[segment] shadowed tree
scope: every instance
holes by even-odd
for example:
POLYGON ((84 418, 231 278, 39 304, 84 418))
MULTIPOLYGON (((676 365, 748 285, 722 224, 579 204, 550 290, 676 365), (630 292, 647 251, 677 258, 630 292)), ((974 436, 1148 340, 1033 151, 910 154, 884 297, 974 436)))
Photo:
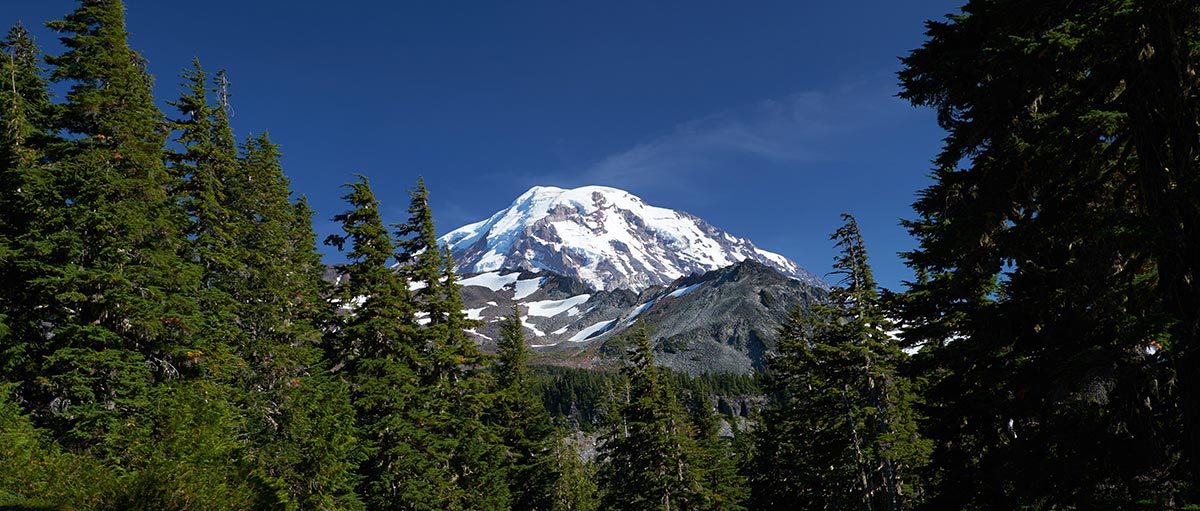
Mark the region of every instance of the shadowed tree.
POLYGON ((904 60, 900 95, 915 104, 933 107, 948 134, 933 171, 933 182, 914 205, 919 217, 907 224, 920 246, 905 257, 922 278, 912 284, 903 301, 907 342, 927 349, 916 359, 930 381, 927 434, 936 442, 930 504, 932 508, 1121 508, 1146 503, 1167 507, 1197 500, 1195 481, 1200 480, 1200 340, 1200 171, 1200 84, 1195 77, 1200 51, 1200 5, 1183 1, 1010 2, 968 1, 961 14, 928 24, 928 41, 904 60))

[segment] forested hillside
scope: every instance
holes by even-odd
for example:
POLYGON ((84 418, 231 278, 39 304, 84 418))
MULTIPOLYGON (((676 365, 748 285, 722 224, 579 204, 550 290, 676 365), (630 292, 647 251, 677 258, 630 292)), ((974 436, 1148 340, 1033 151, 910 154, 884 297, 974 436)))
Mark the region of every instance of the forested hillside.
POLYGON ((348 176, 338 233, 318 241, 307 200, 290 188, 276 144, 265 134, 241 137, 230 123, 237 92, 224 72, 209 72, 197 61, 181 66, 179 98, 155 98, 144 58, 129 46, 121 0, 81 0, 74 11, 46 24, 60 35, 63 53, 43 56, 29 30, 17 23, 0 44, 0 509, 462 509, 594 510, 885 509, 1200 509, 1200 5, 1180 0, 1068 2, 969 1, 960 15, 929 23, 926 43, 903 59, 900 98, 935 110, 948 137, 907 225, 918 246, 903 256, 918 276, 901 291, 881 291, 872 274, 864 238, 853 215, 833 234, 835 282, 826 300, 785 317, 763 374, 686 376, 657 366, 663 341, 642 322, 619 340, 620 371, 602 372, 533 366, 519 307, 500 322, 496 354, 484 353, 469 333, 480 325, 466 314, 450 252, 439 244, 425 183, 413 184, 406 221, 388 226, 367 177, 348 176), (326 281, 318 242, 342 254, 335 286, 326 281))

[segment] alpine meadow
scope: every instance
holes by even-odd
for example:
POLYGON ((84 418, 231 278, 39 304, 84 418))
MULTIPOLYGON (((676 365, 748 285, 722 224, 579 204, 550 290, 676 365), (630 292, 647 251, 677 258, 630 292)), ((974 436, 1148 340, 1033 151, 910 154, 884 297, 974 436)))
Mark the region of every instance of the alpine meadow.
MULTIPOLYGON (((561 58, 553 41, 435 43, 395 30, 396 58, 358 75, 340 74, 315 53, 304 57, 305 78, 326 87, 324 96, 285 108, 403 111, 454 143, 446 159, 535 151, 419 117, 476 93, 499 105, 514 89, 544 95, 502 129, 518 139, 556 122, 547 110, 566 110, 598 129, 619 131, 549 89, 596 86, 596 106, 635 124, 662 114, 655 134, 605 158, 585 151, 566 125, 545 151, 561 161, 590 160, 570 176, 502 171, 533 156, 495 162, 494 176, 437 171, 403 178, 406 196, 386 192, 398 179, 391 169, 361 168, 359 154, 338 153, 341 191, 293 185, 287 137, 239 133, 234 110, 253 111, 269 99, 240 102, 237 74, 180 54, 171 97, 163 97, 131 26, 137 2, 76 0, 74 10, 36 27, 15 19, 0 45, 0 510, 724 510, 1200 510, 1200 3, 1190 0, 971 0, 926 25, 920 44, 893 54, 885 100, 930 115, 942 145, 915 168, 898 157, 888 174, 925 176, 910 209, 890 217, 909 242, 897 257, 868 258, 879 209, 853 210, 884 199, 870 182, 843 188, 848 205, 820 213, 838 225, 805 246, 834 256, 828 272, 802 268, 796 250, 779 241, 800 221, 801 203, 827 205, 814 176, 812 192, 769 172, 820 167, 837 174, 829 136, 858 137, 860 85, 841 87, 845 94, 796 94, 698 116, 671 104, 610 109, 630 78, 682 102, 770 84, 760 75, 682 77, 695 87, 669 89, 665 48, 708 40, 692 59, 773 68, 804 65, 749 51, 739 40, 774 28, 751 6, 713 5, 609 6, 644 26, 626 46, 590 7, 543 6, 515 29, 484 15, 453 17, 453 30, 555 30, 556 22, 596 25, 560 43, 576 62, 561 58), (557 71, 620 62, 634 75, 541 84, 458 77, 463 47, 507 74, 562 78, 557 71), (456 77, 415 97, 331 89, 404 61, 414 82, 435 70, 456 77), (649 204, 700 206, 724 225, 764 210, 754 242, 685 211, 649 204), (447 182, 487 189, 502 201, 444 206, 436 197, 447 182), (554 63, 536 70, 509 54, 516 47, 554 63), (732 181, 787 195, 739 196, 732 181), (339 198, 338 211, 317 213, 312 205, 339 198), (462 227, 434 226, 443 211, 462 227), (912 278, 893 278, 893 258, 912 278)), ((324 140, 305 150, 326 151, 349 138, 373 141, 379 129, 313 115, 312 124, 280 121, 324 140)), ((222 28, 194 21, 181 3, 169 23, 220 42, 222 28)), ((847 70, 882 29, 863 17, 859 50, 834 49, 847 70)), ((349 55, 360 50, 317 27, 289 27, 349 55)), ((305 53, 282 43, 246 51, 263 61, 305 53)), ((398 143, 385 149, 397 167, 417 167, 398 143)), ((400 1, 394 9, 423 24, 429 12, 400 1)), ((854 148, 853 153, 887 152, 887 139, 854 148)), ((345 6, 325 6, 331 25, 345 6)))

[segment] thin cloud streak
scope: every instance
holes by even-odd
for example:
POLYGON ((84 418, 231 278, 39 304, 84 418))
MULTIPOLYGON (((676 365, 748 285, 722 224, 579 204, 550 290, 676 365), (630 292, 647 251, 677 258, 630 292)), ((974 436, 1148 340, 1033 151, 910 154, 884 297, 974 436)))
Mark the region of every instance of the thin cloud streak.
POLYGON ((816 162, 839 158, 830 145, 858 130, 892 100, 887 94, 865 94, 861 87, 851 87, 834 92, 802 92, 720 112, 678 125, 667 133, 638 144, 630 149, 607 157, 568 178, 574 184, 602 184, 620 187, 651 188, 668 185, 675 186, 713 171, 728 170, 730 161, 757 160, 772 164, 816 162))

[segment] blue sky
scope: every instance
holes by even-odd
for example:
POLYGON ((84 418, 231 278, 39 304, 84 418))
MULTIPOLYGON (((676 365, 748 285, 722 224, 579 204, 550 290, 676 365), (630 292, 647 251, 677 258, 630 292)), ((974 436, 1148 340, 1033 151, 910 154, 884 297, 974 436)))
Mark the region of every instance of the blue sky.
MULTIPOLYGON (((369 176, 389 222, 402 221, 416 176, 425 176, 440 233, 488 217, 535 184, 568 187, 593 184, 624 188, 654 205, 688 211, 723 229, 790 258, 819 275, 827 273, 835 253, 827 239, 845 211, 858 216, 880 284, 895 289, 911 275, 895 254, 915 246, 898 221, 913 216, 910 208, 944 136, 931 113, 895 98, 899 58, 923 42, 924 21, 957 11, 958 2, 941 0, 836 2, 781 1, 595 2, 532 1, 504 2, 210 0, 201 4, 156 0, 126 0, 131 45, 148 57, 160 102, 179 96, 179 71, 197 56, 208 70, 227 69, 233 85, 234 128, 240 136, 268 131, 284 152, 284 165, 296 191, 307 195, 319 214, 316 225, 321 237, 337 228, 327 219, 343 209, 340 186, 356 172, 369 176)), ((0 22, 24 21, 48 53, 59 53, 55 35, 40 26, 71 11, 76 4, 68 0, 7 1, 0 22)))

